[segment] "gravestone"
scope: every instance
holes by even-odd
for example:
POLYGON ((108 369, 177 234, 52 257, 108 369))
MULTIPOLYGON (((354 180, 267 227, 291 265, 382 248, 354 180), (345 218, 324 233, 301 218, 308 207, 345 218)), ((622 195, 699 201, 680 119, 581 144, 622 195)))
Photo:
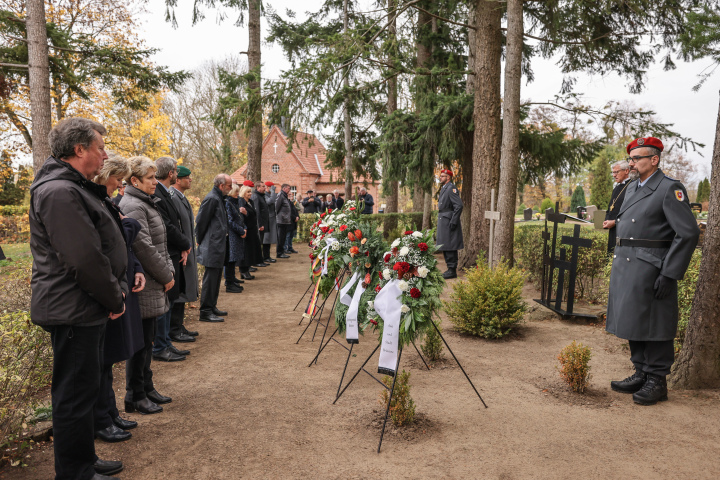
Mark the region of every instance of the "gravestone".
POLYGON ((530 221, 532 220, 533 212, 532 208, 526 208, 523 212, 524 220, 526 221, 530 221))
POLYGON ((595 205, 591 205, 586 207, 586 214, 585 219, 592 221, 593 221, 595 212, 598 210, 596 206, 595 205))
POLYGON ((602 230, 603 228, 603 224, 605 220, 606 211, 604 210, 596 210, 594 214, 593 221, 595 230, 602 230))

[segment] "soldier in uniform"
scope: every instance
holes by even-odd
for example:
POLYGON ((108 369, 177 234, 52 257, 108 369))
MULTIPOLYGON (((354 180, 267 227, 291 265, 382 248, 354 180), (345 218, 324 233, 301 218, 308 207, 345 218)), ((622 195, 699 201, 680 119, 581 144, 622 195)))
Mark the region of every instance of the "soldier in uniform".
POLYGON ((616 218, 617 237, 611 273, 606 331, 628 340, 635 373, 624 380, 611 382, 611 389, 624 393, 632 393, 635 403, 648 406, 668 399, 666 379, 674 360, 674 342, 678 321, 677 281, 683 278, 699 237, 699 230, 694 216, 691 211, 685 187, 678 181, 667 177, 658 167, 663 145, 658 138, 649 137, 635 139, 627 147, 631 169, 637 172, 639 178, 629 183, 625 193, 625 198, 616 218))
POLYGON ((437 229, 437 243, 444 256, 447 267, 447 271, 443 275, 444 278, 448 279, 457 277, 458 250, 463 249, 464 247, 462 230, 460 220, 460 216, 463 208, 463 204, 458 190, 451 180, 453 173, 449 170, 441 170, 439 178, 442 185, 439 195, 438 205, 439 211, 437 229))
POLYGON ((630 168, 628 162, 624 160, 614 164, 612 167, 612 175, 616 184, 612 192, 610 203, 607 210, 603 224, 603 229, 609 229, 608 242, 608 254, 612 254, 615 248, 616 230, 616 224, 615 220, 625 198, 625 190, 632 179, 630 177, 630 168))

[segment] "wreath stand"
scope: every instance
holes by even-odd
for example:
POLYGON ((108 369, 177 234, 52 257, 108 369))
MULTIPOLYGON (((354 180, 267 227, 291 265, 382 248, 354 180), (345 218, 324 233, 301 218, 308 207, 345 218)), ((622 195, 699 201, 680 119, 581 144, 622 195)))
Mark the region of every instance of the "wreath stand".
MULTIPOLYGON (((397 364, 393 378, 392 386, 389 389, 384 383, 381 385, 390 391, 382 428, 381 434, 378 446, 377 452, 380 453, 382 443, 386 426, 390 406, 394 392, 398 372, 400 368, 400 362, 402 357, 403 347, 401 346, 399 350, 397 364)), ((489 408, 484 401, 447 342, 435 323, 431 322, 436 331, 443 341, 445 346, 451 354, 453 358, 460 368, 468 382, 475 392, 485 408, 489 408)), ((359 369, 341 391, 339 391, 333 404, 334 405, 353 382, 360 372, 363 371, 365 366, 378 350, 380 347, 380 342, 378 344, 359 369)), ((413 341, 413 345, 417 348, 413 341)))
MULTIPOLYGON (((339 295, 339 290, 335 289, 335 294, 326 324, 322 324, 321 319, 326 303, 332 295, 332 291, 323 301, 319 307, 317 307, 312 317, 296 342, 297 345, 314 321, 316 324, 312 339, 311 341, 314 341, 319 325, 324 325, 325 327, 320 345, 321 348, 325 337, 329 323, 329 321, 332 316, 337 299, 339 295)), ((347 272, 347 267, 346 265, 335 280, 336 285, 342 282, 347 272)), ((301 325, 303 320, 306 317, 302 317, 299 325, 301 325)), ((320 347, 318 351, 322 351, 320 347)))

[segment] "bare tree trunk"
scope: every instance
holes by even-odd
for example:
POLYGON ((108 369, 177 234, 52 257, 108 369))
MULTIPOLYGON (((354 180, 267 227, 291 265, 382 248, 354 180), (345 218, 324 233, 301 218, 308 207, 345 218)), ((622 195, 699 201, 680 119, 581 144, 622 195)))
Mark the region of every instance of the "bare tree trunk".
POLYGON ((701 388, 720 388, 720 317, 718 313, 720 309, 720 110, 719 110, 712 163, 708 220, 702 247, 702 257, 697 285, 683 347, 673 369, 669 384, 674 388, 696 389, 701 388))
POLYGON ((431 219, 432 203, 432 195, 426 192, 424 196, 423 216, 422 225, 422 230, 426 230, 430 228, 431 219))
MULTIPOLYGON (((248 56, 249 70, 255 74, 253 81, 249 82, 249 86, 253 93, 259 98, 261 94, 261 39, 260 18, 261 0, 249 0, 248 4, 249 12, 249 39, 248 56)), ((252 181, 261 181, 262 133, 262 112, 259 106, 249 133, 248 144, 248 159, 247 178, 252 181)))
POLYGON ((32 147, 34 172, 38 172, 46 160, 51 155, 48 137, 52 125, 51 118, 51 108, 48 49, 47 40, 46 18, 43 0, 27 0, 27 17, 26 21, 28 48, 29 84, 32 124, 32 147))
MULTIPOLYGON (((468 245, 472 234, 470 228, 470 214, 472 210, 473 193, 472 189, 473 181, 473 147, 474 135, 472 131, 463 132, 462 180, 461 197, 464 207, 461 216, 461 224, 465 226, 463 233, 464 244, 468 245)), ((468 29, 468 40, 469 46, 467 70, 474 73, 475 63, 475 59, 476 37, 474 29, 468 29)), ((475 90, 475 74, 468 74, 466 80, 466 93, 474 96, 475 90)), ((468 24, 475 26, 476 22, 476 13, 474 4, 469 4, 468 24)))
POLYGON ((507 0, 507 9, 508 23, 506 40, 505 89, 503 104, 504 113, 503 119, 499 193, 498 200, 498 210, 500 214, 500 220, 497 224, 495 232, 495 245, 493 251, 495 265, 504 257, 512 265, 513 261, 514 221, 519 165, 519 136, 522 52, 523 40, 523 13, 522 0, 507 0))
MULTIPOLYGON (((343 84, 346 91, 344 101, 344 140, 346 153, 345 156, 345 194, 347 199, 351 198, 352 191, 353 169, 352 134, 351 128, 350 105, 350 100, 347 92, 349 89, 349 67, 345 67, 343 84)), ((343 32, 346 37, 349 27, 348 4, 348 0, 344 0, 343 5, 343 32)))
POLYGON ((423 189, 418 186, 416 186, 413 192, 412 198, 413 208, 413 212, 422 212, 424 208, 424 193, 423 189))
POLYGON ((501 79, 501 44, 502 40, 501 27, 502 8, 500 3, 494 0, 478 0, 476 6, 476 22, 475 95, 474 116, 473 179, 472 191, 473 199, 470 217, 470 228, 471 234, 463 252, 459 267, 464 267, 472 265, 480 251, 488 251, 489 224, 484 217, 484 213, 490 207, 490 190, 498 187, 501 138, 501 125, 500 121, 501 101, 500 89, 501 79))
MULTIPOLYGON (((388 28, 388 35, 392 53, 388 59, 388 63, 392 63, 395 57, 397 40, 396 35, 396 20, 394 17, 397 6, 397 0, 387 0, 388 13, 391 19, 388 28)), ((386 212, 391 213, 395 213, 399 211, 399 182, 396 180, 390 180, 390 191, 385 195, 386 199, 386 212)), ((390 71, 392 77, 388 78, 387 87, 388 91, 387 110, 388 116, 392 115, 397 109, 397 79, 395 72, 390 71)))

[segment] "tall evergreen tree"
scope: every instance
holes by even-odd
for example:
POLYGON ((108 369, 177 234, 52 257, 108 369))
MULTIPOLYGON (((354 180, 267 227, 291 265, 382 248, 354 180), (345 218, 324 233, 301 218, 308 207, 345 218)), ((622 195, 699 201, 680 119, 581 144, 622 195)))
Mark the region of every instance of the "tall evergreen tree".
POLYGON ((606 146, 593 161, 591 172, 592 178, 591 185, 590 204, 597 206, 598 209, 607 209, 612 195, 613 185, 613 180, 610 165, 616 161, 619 157, 620 149, 614 146, 606 146))
POLYGON ((586 207, 586 199, 584 190, 582 186, 578 185, 573 192, 571 199, 571 212, 575 212, 578 207, 586 207))

